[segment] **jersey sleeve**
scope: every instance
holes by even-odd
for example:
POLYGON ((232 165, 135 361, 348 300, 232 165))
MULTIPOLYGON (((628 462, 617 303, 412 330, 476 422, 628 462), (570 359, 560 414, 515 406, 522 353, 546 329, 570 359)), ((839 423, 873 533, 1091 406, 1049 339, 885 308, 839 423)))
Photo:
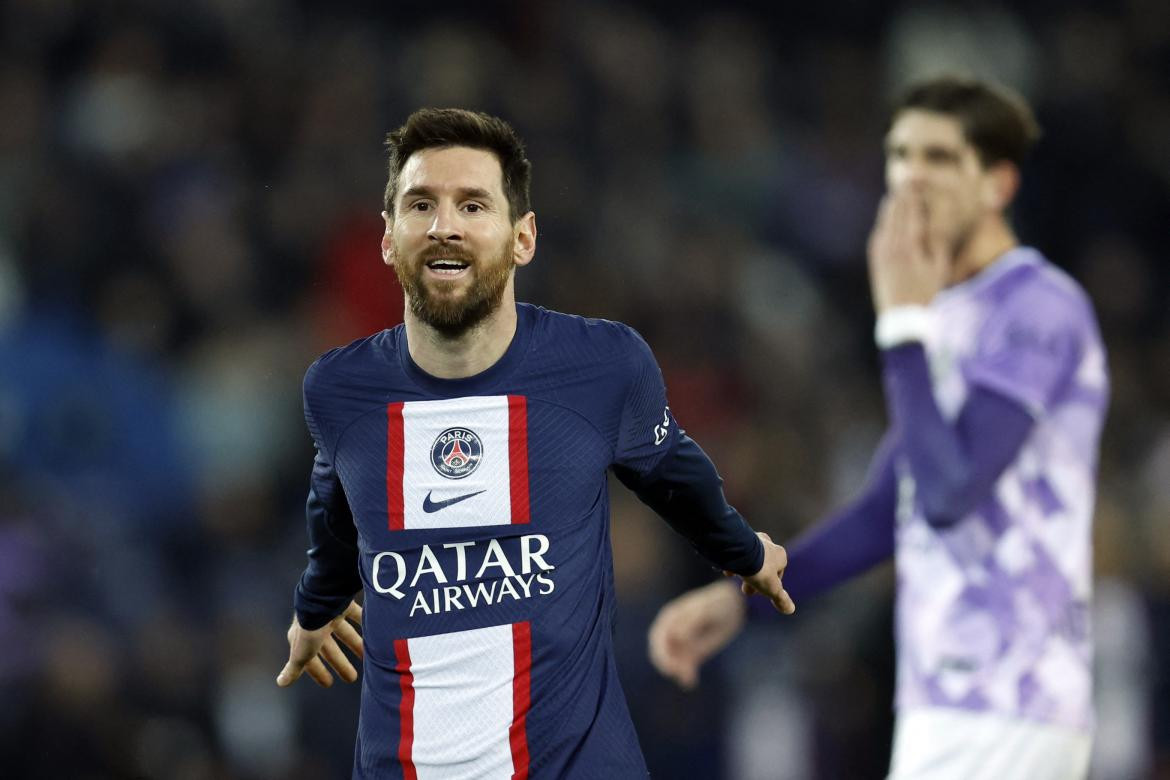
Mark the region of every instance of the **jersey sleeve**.
POLYGON ((673 450, 678 440, 678 427, 669 409, 664 382, 660 369, 648 345, 638 334, 630 330, 631 339, 627 351, 628 382, 622 410, 614 461, 616 465, 641 477, 653 472, 663 458, 673 450))
POLYGON ((1041 415, 1073 375, 1083 349, 1083 329, 1076 300, 1058 289, 1023 290, 1005 303, 1002 315, 990 318, 981 335, 975 355, 965 368, 971 383, 988 388, 1021 404, 1034 416, 1041 415))
POLYGON ((746 576, 756 574, 763 565, 765 552, 762 543, 745 520, 727 501, 722 489, 723 482, 711 460, 691 438, 680 432, 674 449, 651 474, 637 477, 627 469, 617 465, 614 470, 619 479, 680 534, 689 540, 696 551, 719 569, 746 576))
POLYGON ((1020 401, 985 385, 975 384, 954 423, 944 419, 933 394, 927 357, 920 343, 908 343, 882 351, 883 381, 890 416, 900 435, 901 447, 915 481, 925 518, 933 527, 947 527, 965 517, 991 495, 995 483, 1019 453, 1035 425, 1035 419, 1020 401))
POLYGON ((722 489, 722 481, 714 465, 698 445, 681 431, 669 410, 663 378, 649 347, 641 337, 631 331, 633 339, 631 350, 631 379, 623 407, 614 470, 619 479, 691 543, 698 553, 719 568, 743 575, 755 574, 763 566, 764 546, 741 515, 728 504, 722 489))
POLYGON ((294 591, 294 608, 297 619, 302 627, 312 630, 322 626, 344 611, 361 586, 356 528, 344 490, 331 461, 322 433, 312 413, 309 388, 313 370, 306 379, 305 402, 305 419, 317 450, 310 479, 310 486, 306 507, 307 528, 310 546, 307 551, 308 563, 294 591))

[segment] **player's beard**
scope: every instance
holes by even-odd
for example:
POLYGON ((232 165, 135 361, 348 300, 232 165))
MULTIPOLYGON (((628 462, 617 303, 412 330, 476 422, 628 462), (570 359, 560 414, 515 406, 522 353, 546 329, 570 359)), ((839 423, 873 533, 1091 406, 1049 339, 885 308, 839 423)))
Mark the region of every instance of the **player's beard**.
POLYGON ((478 325, 500 307, 514 264, 510 238, 495 256, 482 260, 460 248, 450 245, 441 245, 425 250, 407 269, 400 263, 395 264, 394 268, 407 299, 410 310, 420 321, 434 328, 447 337, 458 337, 478 325), (463 280, 424 279, 427 261, 444 258, 460 260, 468 263, 472 281, 463 294, 455 293, 456 288, 466 286, 463 280))

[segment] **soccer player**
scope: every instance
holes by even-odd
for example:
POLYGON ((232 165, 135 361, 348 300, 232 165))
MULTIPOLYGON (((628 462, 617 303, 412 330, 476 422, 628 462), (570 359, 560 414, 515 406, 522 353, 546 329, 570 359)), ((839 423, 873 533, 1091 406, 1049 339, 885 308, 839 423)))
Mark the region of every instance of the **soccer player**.
MULTIPOLYGON (((1019 98, 984 82, 942 78, 917 84, 895 107, 885 140, 887 188, 867 250, 890 427, 873 457, 868 482, 853 502, 824 519, 791 545, 786 587, 796 600, 816 595, 894 555, 897 575, 897 712, 891 778, 1080 778, 1087 772, 1091 727, 1090 636, 1087 618, 1091 587, 1091 524, 1098 445, 1108 394, 1105 354, 1092 308, 1083 290, 1035 249, 1020 245, 1005 214, 1018 188, 1021 161, 1039 133, 1030 111, 1019 98)), ((733 585, 723 580, 684 595, 664 606, 651 628, 648 649, 657 668, 685 686, 694 684, 699 666, 740 631, 748 609, 733 585)))
POLYGON ((405 290, 405 324, 329 352, 310 367, 304 383, 305 417, 317 450, 308 501, 309 561, 295 592, 289 661, 277 678, 286 687, 304 673, 328 687, 334 672, 350 682, 358 676, 340 644, 365 657, 354 778, 628 778, 648 775, 616 674, 611 634, 614 601, 607 484, 610 469, 718 568, 738 574, 786 614, 795 608, 781 584, 786 554, 727 505, 714 465, 672 418, 659 369, 646 343, 627 325, 561 314, 514 301, 514 271, 533 260, 538 230, 529 203, 530 166, 520 139, 504 121, 469 111, 423 109, 387 137, 390 155, 382 251, 405 290), (363 590, 364 611, 352 599, 363 590))

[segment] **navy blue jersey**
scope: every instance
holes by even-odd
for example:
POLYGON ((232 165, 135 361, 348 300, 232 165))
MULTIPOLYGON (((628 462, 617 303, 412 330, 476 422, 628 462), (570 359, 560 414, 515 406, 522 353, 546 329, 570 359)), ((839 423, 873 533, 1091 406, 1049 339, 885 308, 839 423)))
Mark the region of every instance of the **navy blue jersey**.
POLYGON ((447 381, 428 375, 411 361, 402 325, 328 353, 310 368, 304 384, 305 414, 317 451, 308 508, 312 549, 296 595, 297 618, 310 629, 339 614, 358 590, 364 590, 365 662, 354 778, 628 778, 648 775, 617 677, 611 639, 614 596, 606 474, 611 468, 720 567, 752 574, 762 565, 762 549, 748 525, 724 502, 715 469, 671 417, 660 372, 645 341, 623 324, 564 315, 520 304, 516 334, 502 359, 478 376, 447 381))

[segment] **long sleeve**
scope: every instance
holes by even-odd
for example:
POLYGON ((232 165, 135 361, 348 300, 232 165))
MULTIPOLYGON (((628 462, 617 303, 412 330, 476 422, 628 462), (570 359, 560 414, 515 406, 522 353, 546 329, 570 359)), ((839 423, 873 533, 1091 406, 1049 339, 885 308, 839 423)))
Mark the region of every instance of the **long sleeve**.
POLYGON ((359 569, 356 528, 343 489, 331 464, 318 452, 314 462, 306 508, 309 543, 308 564, 295 589, 294 606, 298 622, 305 628, 312 630, 322 626, 344 611, 354 596, 362 587, 359 569))
POLYGON ((756 534, 739 513, 727 503, 722 487, 722 480, 710 458, 679 426, 669 409, 662 374, 648 346, 637 334, 629 330, 628 387, 623 407, 613 466, 618 478, 690 542, 700 555, 720 569, 743 575, 754 575, 763 566, 764 548, 756 534))
POLYGON ((795 600, 815 596, 855 576, 865 572, 893 555, 895 544, 895 523, 897 496, 897 479, 895 467, 896 447, 891 435, 887 434, 873 457, 865 486, 853 501, 809 529, 788 545, 789 564, 784 577, 785 587, 795 600))
MULTIPOLYGON (((798 604, 804 599, 816 596, 870 569, 893 555, 895 540, 895 519, 897 496, 897 478, 895 468, 896 447, 893 437, 887 434, 872 458, 866 484, 860 493, 846 506, 815 524, 787 545, 788 565, 783 578, 785 588, 798 604)), ((751 617, 773 616, 775 612, 770 603, 762 599, 752 598, 749 602, 751 617)))
POLYGON ((925 350, 919 342, 903 344, 883 351, 883 377, 889 411, 927 521, 934 527, 945 527, 953 524, 974 510, 989 494, 995 482, 1017 455, 1033 428, 1034 418, 1022 404, 992 389, 977 384, 954 423, 945 420, 934 398, 925 350))
POLYGON ((639 498, 667 521, 675 531, 686 537, 698 552, 718 568, 743 575, 754 575, 763 565, 764 552, 762 543, 741 515, 727 503, 722 487, 722 480, 710 458, 690 437, 680 431, 673 450, 664 457, 650 474, 642 478, 632 469, 615 466, 615 473, 639 498))
MULTIPOLYGON (((977 387, 962 409, 955 425, 945 422, 933 398, 924 353, 920 345, 906 345, 885 351, 885 381, 895 427, 885 436, 872 461, 866 486, 852 502, 815 525, 787 545, 789 562, 784 578, 785 587, 796 602, 822 593, 890 558, 894 554, 899 461, 909 468, 928 523, 945 529, 974 509, 989 493, 997 479, 1019 450, 1032 429, 1033 419, 1021 405, 987 388, 977 387)), ((752 614, 771 614, 771 608, 765 610, 752 599, 752 614)))

